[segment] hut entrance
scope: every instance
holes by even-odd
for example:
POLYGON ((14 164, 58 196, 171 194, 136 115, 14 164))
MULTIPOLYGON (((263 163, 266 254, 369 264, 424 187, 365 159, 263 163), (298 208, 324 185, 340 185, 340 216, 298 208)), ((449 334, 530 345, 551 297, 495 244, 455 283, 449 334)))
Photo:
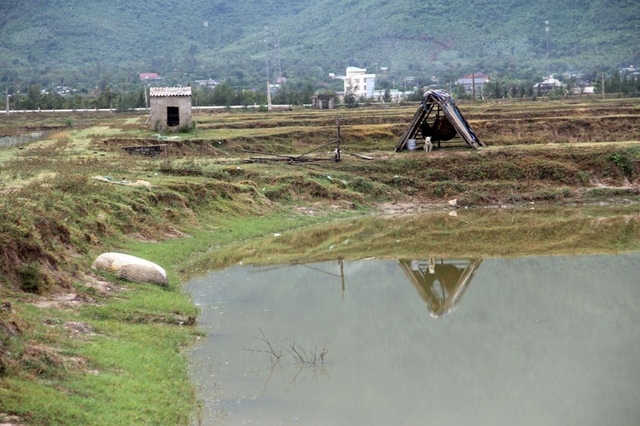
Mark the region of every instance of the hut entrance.
POLYGON ((169 106, 167 108, 167 126, 171 127, 172 126, 179 126, 180 122, 179 107, 169 106))
POLYGON ((457 132, 456 128, 450 122, 445 115, 441 115, 439 107, 438 106, 435 118, 431 126, 427 120, 428 116, 423 120, 420 126, 420 131, 423 138, 430 137, 433 142, 448 141, 452 139, 456 136, 457 132))

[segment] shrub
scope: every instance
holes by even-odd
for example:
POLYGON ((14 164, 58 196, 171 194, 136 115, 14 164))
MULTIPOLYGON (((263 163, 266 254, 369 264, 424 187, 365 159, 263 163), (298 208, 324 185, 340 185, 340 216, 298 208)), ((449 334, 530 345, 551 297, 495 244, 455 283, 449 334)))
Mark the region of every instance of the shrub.
POLYGON ((635 171, 634 161, 632 157, 627 150, 622 149, 610 154, 606 159, 611 162, 619 168, 627 178, 632 179, 635 171))
POLYGON ((50 285, 49 278, 42 272, 40 264, 36 262, 31 262, 20 266, 16 269, 20 279, 20 287, 23 292, 40 294, 47 290, 50 285))

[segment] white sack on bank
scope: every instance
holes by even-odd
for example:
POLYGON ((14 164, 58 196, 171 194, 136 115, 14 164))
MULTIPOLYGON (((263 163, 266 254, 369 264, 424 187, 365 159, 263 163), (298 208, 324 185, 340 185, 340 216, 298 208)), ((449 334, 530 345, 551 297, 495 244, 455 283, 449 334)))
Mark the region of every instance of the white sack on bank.
POLYGON ((168 288, 168 281, 166 271, 160 266, 154 263, 141 258, 125 254, 117 253, 102 253, 92 264, 91 268, 112 273, 120 278, 135 282, 157 284, 168 288))

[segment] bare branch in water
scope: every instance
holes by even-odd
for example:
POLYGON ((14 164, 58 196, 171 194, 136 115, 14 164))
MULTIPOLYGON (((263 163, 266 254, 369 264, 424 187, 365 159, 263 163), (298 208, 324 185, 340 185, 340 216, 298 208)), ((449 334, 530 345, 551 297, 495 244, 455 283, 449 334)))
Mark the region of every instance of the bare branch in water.
MULTIPOLYGON (((316 367, 320 365, 324 365, 325 356, 327 355, 328 349, 324 348, 318 352, 317 346, 312 352, 307 352, 303 347, 292 341, 285 349, 291 356, 296 364, 311 367, 316 367)), ((278 362, 283 356, 283 351, 275 347, 267 337, 263 330, 259 329, 261 335, 254 338, 258 340, 263 344, 253 348, 243 349, 246 351, 260 353, 265 353, 270 355, 274 364, 278 362)))

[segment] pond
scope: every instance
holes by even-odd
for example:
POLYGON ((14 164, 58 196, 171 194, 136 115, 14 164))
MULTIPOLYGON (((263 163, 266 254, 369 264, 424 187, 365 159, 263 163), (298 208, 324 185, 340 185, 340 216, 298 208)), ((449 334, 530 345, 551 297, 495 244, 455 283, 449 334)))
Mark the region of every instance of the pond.
POLYGON ((531 205, 512 209, 447 211, 413 215, 366 217, 282 233, 230 247, 216 247, 186 268, 195 277, 186 286, 201 309, 199 322, 206 335, 191 354, 193 376, 203 404, 201 419, 203 424, 395 424, 597 424, 607 421, 617 424, 635 424, 640 411, 636 406, 640 396, 640 338, 635 331, 639 325, 640 205, 569 208, 543 208, 531 205))
POLYGON ((640 411, 640 253, 610 255, 538 256, 507 258, 376 258, 326 261, 293 265, 250 266, 238 264, 193 278, 186 287, 201 310, 199 321, 205 335, 191 353, 192 372, 202 403, 201 424, 332 425, 420 425, 424 424, 523 425, 637 425, 640 411))

